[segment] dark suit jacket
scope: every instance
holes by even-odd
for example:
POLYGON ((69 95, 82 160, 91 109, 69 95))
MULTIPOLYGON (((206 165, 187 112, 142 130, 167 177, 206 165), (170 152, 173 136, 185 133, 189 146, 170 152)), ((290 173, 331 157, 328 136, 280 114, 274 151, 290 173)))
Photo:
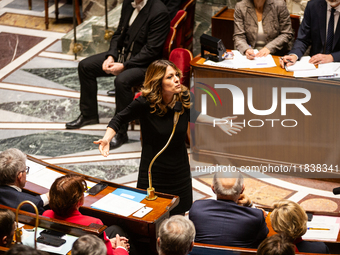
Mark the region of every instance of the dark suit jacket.
POLYGON ((265 239, 269 231, 266 224, 262 211, 258 209, 240 206, 233 201, 219 200, 199 200, 194 202, 189 212, 189 219, 193 221, 196 229, 196 233, 195 242, 218 245, 252 248, 257 248, 260 243, 265 239))
MULTIPOLYGON (((37 206, 40 215, 41 214, 46 210, 43 207, 43 202, 40 196, 35 196, 24 192, 20 192, 13 188, 6 185, 1 185, 0 188, 0 204, 14 208, 18 208, 16 207, 23 201, 28 200, 32 202, 37 206)), ((34 208, 30 205, 26 204, 21 207, 21 211, 22 210, 30 212, 35 213, 35 212, 34 208)))
POLYGON ((124 0, 119 25, 112 38, 110 44, 110 48, 107 54, 107 56, 111 55, 117 62, 119 53, 122 49, 125 40, 129 40, 125 48, 125 53, 131 50, 131 59, 123 63, 126 69, 138 67, 146 68, 149 64, 158 59, 162 59, 162 52, 165 41, 170 29, 170 21, 168 11, 164 4, 159 0, 148 0, 147 3, 142 10, 141 10, 131 26, 128 25, 131 15, 134 9, 131 5, 132 0, 124 0))
POLYGON ((329 249, 325 243, 321 242, 310 242, 301 240, 300 242, 295 243, 296 247, 297 248, 299 252, 310 253, 318 253, 329 254, 329 249))
MULTIPOLYGON (((311 45, 310 57, 319 53, 324 53, 325 49, 326 39, 327 10, 327 4, 325 0, 311 0, 307 5, 304 14, 304 18, 301 24, 299 29, 298 36, 290 53, 293 53, 297 55, 299 59, 303 56, 308 47, 311 45)), ((331 54, 333 57, 335 62, 340 62, 340 27, 338 22, 335 34, 334 33, 333 49, 331 54)))
POLYGON ((172 20, 175 16, 180 8, 181 4, 182 4, 187 0, 161 0, 166 6, 168 10, 170 16, 170 20, 172 20))

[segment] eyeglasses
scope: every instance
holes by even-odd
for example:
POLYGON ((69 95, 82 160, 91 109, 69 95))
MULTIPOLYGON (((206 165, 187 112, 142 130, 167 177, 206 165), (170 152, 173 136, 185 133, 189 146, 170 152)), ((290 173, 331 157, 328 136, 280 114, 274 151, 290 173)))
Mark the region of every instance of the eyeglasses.
POLYGON ((22 171, 18 172, 18 174, 22 172, 26 172, 26 174, 28 174, 30 169, 30 167, 28 166, 26 166, 26 169, 22 171))

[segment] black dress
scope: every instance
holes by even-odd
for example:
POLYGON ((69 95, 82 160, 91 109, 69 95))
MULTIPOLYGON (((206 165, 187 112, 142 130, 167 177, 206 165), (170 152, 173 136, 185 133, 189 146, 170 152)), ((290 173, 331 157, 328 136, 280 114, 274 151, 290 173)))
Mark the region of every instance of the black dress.
MULTIPOLYGON (((180 200, 179 205, 172 210, 171 214, 178 214, 183 213, 190 209, 192 202, 192 186, 190 168, 185 140, 188 123, 190 119, 190 110, 186 109, 180 117, 173 137, 169 145, 165 150, 155 161, 151 169, 152 177, 152 185, 155 189, 155 191, 179 196, 180 200)), ((124 110, 119 113, 110 121, 109 126, 117 132, 122 124, 135 119, 140 119, 142 138, 142 152, 137 185, 138 188, 147 189, 149 185, 148 180, 148 168, 151 161, 154 157, 164 146, 167 142, 171 134, 173 127, 174 110, 170 108, 164 116, 160 116, 155 113, 151 114, 151 109, 148 102, 145 97, 141 96, 135 100, 124 110)), ((199 113, 191 116, 191 121, 195 121, 199 113)))

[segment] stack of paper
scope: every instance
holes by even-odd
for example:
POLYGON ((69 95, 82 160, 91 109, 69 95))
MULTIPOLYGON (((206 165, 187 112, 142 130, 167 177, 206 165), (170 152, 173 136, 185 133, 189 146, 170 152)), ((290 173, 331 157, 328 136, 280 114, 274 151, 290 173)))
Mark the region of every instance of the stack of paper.
POLYGON ((294 77, 319 77, 319 79, 327 79, 340 78, 340 63, 333 62, 331 63, 323 64, 319 64, 317 69, 314 64, 309 63, 310 57, 308 56, 303 56, 300 61, 297 61, 294 65, 284 68, 288 71, 294 71, 294 77))
MULTIPOLYGON (((315 70, 316 68, 314 64, 309 63, 309 61, 311 57, 309 56, 305 56, 303 57, 293 65, 289 66, 285 66, 286 71, 295 71, 293 72, 306 71, 315 70)), ((295 76, 295 73, 294 74, 295 76)))
MULTIPOLYGON (((242 55, 239 51, 233 50, 234 58, 231 60, 226 60, 219 62, 214 62, 209 60, 205 61, 205 65, 217 66, 218 67, 232 68, 236 69, 241 68, 262 68, 275 67, 276 65, 271 55, 267 55, 266 57, 257 57, 253 60, 251 60, 247 59, 245 55, 242 55)), ((255 50, 254 51, 255 54, 259 51, 255 50)))
POLYGON ((323 70, 325 74, 321 75, 319 75, 318 79, 336 79, 340 78, 340 63, 338 62, 334 62, 330 63, 324 64, 319 64, 319 68, 317 69, 323 70))
POLYGON ((305 240, 315 240, 332 241, 336 241, 339 231, 339 223, 340 219, 339 217, 323 216, 314 215, 312 220, 311 222, 307 222, 307 227, 308 229, 305 235, 301 236, 305 240))
POLYGON ((128 216, 145 206, 145 204, 140 203, 127 198, 110 193, 109 194, 105 196, 91 205, 91 207, 97 209, 110 212, 113 213, 127 217, 128 216))

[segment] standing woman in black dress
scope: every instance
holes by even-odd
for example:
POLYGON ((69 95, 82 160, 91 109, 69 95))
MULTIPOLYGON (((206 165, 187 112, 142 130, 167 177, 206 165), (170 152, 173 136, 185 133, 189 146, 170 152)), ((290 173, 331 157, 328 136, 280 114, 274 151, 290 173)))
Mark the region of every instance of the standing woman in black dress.
MULTIPOLYGON (((153 186, 157 192, 172 194, 180 197, 179 205, 172 210, 170 214, 183 214, 190 209, 192 202, 192 186, 190 168, 187 150, 185 143, 188 122, 198 122, 212 124, 214 118, 205 115, 201 115, 193 109, 190 117, 190 107, 191 107, 189 90, 184 86, 180 84, 181 72, 172 62, 165 60, 157 60, 150 65, 147 70, 141 96, 132 102, 129 106, 114 117, 110 122, 103 138, 93 143, 99 144, 99 149, 101 153, 105 157, 109 155, 109 144, 123 123, 127 123, 135 119, 139 119, 143 138, 141 159, 137 184, 137 188, 148 189, 148 168, 150 163, 154 157, 164 146, 167 142, 173 129, 174 113, 173 108, 177 100, 182 103, 182 108, 174 135, 169 145, 159 157, 155 161, 152 167, 152 180, 153 186)), ((231 127, 227 124, 219 127, 230 135, 240 131, 240 127, 235 125, 231 127)))

